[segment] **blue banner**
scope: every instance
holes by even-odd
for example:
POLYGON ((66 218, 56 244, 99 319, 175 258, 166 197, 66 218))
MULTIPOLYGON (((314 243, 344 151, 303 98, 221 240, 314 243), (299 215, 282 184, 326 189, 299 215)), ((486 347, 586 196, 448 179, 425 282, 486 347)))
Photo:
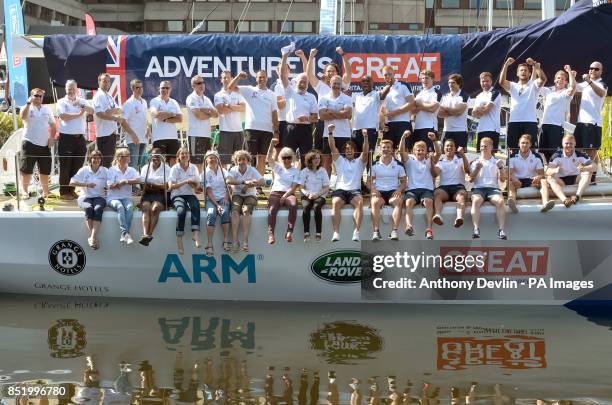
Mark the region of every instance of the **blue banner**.
POLYGON ((28 97, 28 84, 26 62, 25 58, 14 56, 12 35, 24 35, 24 23, 20 0, 4 0, 5 37, 7 57, 7 66, 9 78, 10 94, 13 103, 17 106, 24 105, 28 97))

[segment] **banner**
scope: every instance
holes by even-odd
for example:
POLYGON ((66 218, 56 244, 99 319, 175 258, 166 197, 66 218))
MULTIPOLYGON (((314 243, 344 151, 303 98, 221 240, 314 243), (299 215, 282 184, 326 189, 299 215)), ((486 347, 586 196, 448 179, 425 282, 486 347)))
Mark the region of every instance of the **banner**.
POLYGON ((324 35, 336 35, 337 8, 337 0, 321 0, 320 14, 319 27, 319 34, 324 35))
MULTIPOLYGON (((113 78, 112 90, 122 102, 130 96, 129 81, 138 78, 144 82, 144 98, 150 99, 158 95, 159 81, 170 80, 173 88, 171 96, 182 104, 192 91, 190 78, 198 74, 204 78, 206 86, 205 94, 211 98, 221 87, 220 78, 222 71, 229 70, 234 74, 244 70, 251 77, 240 84, 254 84, 255 73, 261 69, 266 70, 270 79, 267 85, 272 86, 277 77, 276 68, 281 58, 280 49, 292 41, 296 41, 296 49, 302 49, 307 56, 312 47, 318 50, 315 66, 319 76, 327 63, 334 62, 342 66, 341 56, 336 53, 336 47, 342 47, 350 61, 353 90, 363 76, 370 75, 379 84, 383 84, 382 68, 387 64, 396 68, 396 78, 416 90, 419 86, 418 71, 428 69, 435 71, 436 83, 446 89, 446 75, 460 71, 460 40, 458 36, 348 36, 344 37, 320 36, 263 36, 218 34, 193 36, 181 35, 95 36, 71 35, 58 35, 45 38, 44 50, 50 76, 56 84, 63 85, 68 78, 75 79, 83 88, 87 82, 95 89, 95 79, 101 71, 107 71, 113 78), (101 64, 104 58, 107 65, 101 64)), ((298 56, 292 55, 288 60, 292 76, 301 73, 304 68, 298 56)))
POLYGON ((5 31, 5 36, 7 56, 7 65, 9 78, 10 94, 13 103, 17 106, 24 105, 28 97, 28 85, 26 59, 21 57, 15 57, 13 54, 13 35, 24 35, 24 23, 20 0, 4 0, 4 7, 5 31))
POLYGON ((86 31, 87 35, 96 35, 96 31, 95 22, 93 18, 89 13, 85 13, 85 15, 86 31))

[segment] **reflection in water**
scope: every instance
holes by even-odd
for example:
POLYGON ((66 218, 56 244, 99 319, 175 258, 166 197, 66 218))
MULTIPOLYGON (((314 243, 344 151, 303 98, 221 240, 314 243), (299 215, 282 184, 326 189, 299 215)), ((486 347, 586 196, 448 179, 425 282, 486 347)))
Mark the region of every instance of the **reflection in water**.
POLYGON ((612 403, 610 382, 612 347, 610 313, 580 309, 586 318, 562 307, 517 307, 385 306, 344 306, 273 304, 140 302, 113 300, 91 306, 73 298, 23 297, 0 298, 0 305, 7 309, 0 321, 0 380, 3 402, 12 405, 100 404, 109 405, 181 405, 345 405, 528 404, 532 405, 612 403), (34 398, 9 399, 7 386, 18 382, 31 385, 60 384, 67 388, 65 395, 44 401, 34 398))

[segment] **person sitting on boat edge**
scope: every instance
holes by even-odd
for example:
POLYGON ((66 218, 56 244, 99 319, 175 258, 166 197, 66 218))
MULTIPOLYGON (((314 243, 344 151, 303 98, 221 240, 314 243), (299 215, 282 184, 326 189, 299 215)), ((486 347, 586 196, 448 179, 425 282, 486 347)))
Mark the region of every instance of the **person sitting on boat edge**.
POLYGON ((268 164, 273 172, 273 182, 270 193, 268 203, 268 244, 274 244, 276 240, 274 235, 278 211, 280 207, 285 206, 289 209, 287 230, 285 236, 286 242, 291 242, 297 216, 297 200, 295 193, 298 187, 300 174, 299 170, 293 166, 295 155, 292 149, 287 147, 282 148, 279 153, 277 159, 274 158, 275 151, 275 147, 278 142, 278 138, 274 137, 271 142, 268 150, 267 157, 268 164))
POLYGON ((149 163, 142 167, 140 175, 143 186, 143 194, 141 198, 142 224, 143 234, 139 242, 142 246, 148 246, 153 239, 153 232, 157 225, 161 211, 165 210, 170 199, 166 185, 167 180, 170 175, 170 168, 163 159, 162 150, 158 148, 153 148, 150 153, 149 163))
POLYGON ((535 187, 540 189, 542 201, 542 206, 540 211, 544 213, 554 208, 554 201, 549 200, 548 186, 544 172, 544 165, 542 156, 538 153, 531 152, 532 143, 530 134, 524 134, 519 139, 519 151, 511 156, 509 163, 510 172, 508 205, 513 213, 517 213, 518 209, 516 202, 516 189, 524 187, 535 187))
POLYGON ((216 151, 210 150, 206 153, 204 160, 206 165, 204 171, 201 175, 205 197, 205 208, 207 217, 206 221, 207 245, 205 249, 207 256, 213 256, 214 252, 213 239, 217 216, 220 216, 223 235, 223 250, 228 253, 231 249, 230 234, 230 197, 226 183, 227 172, 222 166, 219 155, 216 151))
POLYGON ((189 209, 191 216, 191 221, 192 239, 197 249, 201 248, 200 237, 200 205, 195 190, 200 184, 200 177, 196 166, 190 162, 190 154, 187 148, 183 147, 178 149, 176 156, 177 163, 171 169, 168 183, 168 187, 171 192, 171 200, 177 214, 177 224, 176 228, 177 244, 178 251, 180 255, 184 255, 183 239, 187 209, 189 209))
POLYGON ((88 243, 91 248, 95 250, 100 248, 100 243, 98 239, 98 233, 101 225, 104 209, 106 205, 106 193, 108 169, 101 165, 103 156, 101 151, 95 150, 89 154, 88 163, 90 164, 82 167, 72 178, 70 182, 70 186, 75 187, 81 187, 85 189, 84 194, 78 200, 80 207, 85 211, 86 224, 89 234, 88 243))
POLYGON ((321 151, 314 149, 306 154, 304 158, 306 167, 300 172, 300 176, 299 183, 301 187, 302 216, 304 229, 304 242, 310 241, 310 227, 311 211, 314 210, 315 226, 315 240, 320 242, 322 231, 322 209, 326 202, 325 198, 329 190, 329 177, 326 170, 322 166, 321 151))
POLYGON ((465 187, 465 176, 470 172, 468 159, 463 148, 457 148, 454 139, 449 138, 444 141, 444 153, 438 160, 434 167, 434 176, 439 177, 439 185, 434 191, 434 209, 435 213, 432 219, 434 224, 443 225, 442 211, 445 201, 456 201, 456 218, 454 222, 454 227, 458 228, 462 226, 464 222, 465 205, 468 200, 468 194, 465 187))
POLYGON ((441 155, 439 142, 437 141, 435 132, 429 132, 427 136, 434 149, 434 153, 431 157, 427 154, 428 146, 426 142, 420 140, 414 143, 413 148, 413 154, 406 153, 406 139, 411 135, 410 131, 405 131, 400 141, 400 145, 399 149, 401 160, 404 165, 408 179, 408 188, 404 197, 406 209, 405 219, 406 223, 405 234, 411 237, 414 233, 413 226, 414 206, 421 204, 425 207, 426 231, 426 239, 433 239, 433 232, 432 228, 434 209, 433 200, 434 182, 433 184, 434 168, 438 158, 441 155))
POLYGON ((132 186, 140 183, 140 177, 137 171, 133 167, 129 166, 130 158, 130 151, 126 148, 118 148, 115 153, 113 165, 108 171, 107 188, 108 186, 107 202, 110 207, 117 211, 117 217, 121 233, 120 240, 130 246, 134 241, 130 234, 131 223, 133 215, 132 186))
POLYGON ((551 156, 551 160, 548 165, 549 169, 559 169, 554 173, 548 173, 548 182, 556 196, 560 199, 567 208, 579 201, 584 191, 588 188, 592 173, 596 170, 597 166, 589 157, 586 153, 575 150, 576 140, 573 135, 565 135, 562 140, 563 144, 563 149, 557 151, 551 156), (575 195, 567 198, 563 191, 563 186, 578 184, 578 187, 575 195))
MULTIPOLYGON (((404 168, 401 163, 397 161, 393 153, 393 141, 387 139, 381 141, 380 145, 382 154, 372 165, 368 182, 370 186, 371 196, 371 217, 373 229, 372 240, 377 241, 381 240, 380 228, 381 210, 385 204, 389 205, 393 208, 392 215, 392 229, 390 233, 389 239, 394 240, 399 240, 398 230, 401 219, 403 197, 406 186, 406 173, 404 168)), ((368 130, 363 128, 363 139, 368 138, 368 130)))
POLYGON ((353 221, 354 227, 352 239, 355 243, 360 241, 360 230, 363 214, 363 198, 361 192, 361 183, 369 155, 369 143, 367 137, 364 138, 363 150, 360 155, 356 158, 356 144, 351 140, 344 142, 343 147, 345 155, 341 155, 337 147, 333 133, 335 129, 335 124, 330 124, 327 129, 328 131, 328 142, 336 172, 336 188, 332 193, 332 217, 333 233, 331 241, 336 242, 340 240, 341 209, 346 204, 352 205, 354 209, 353 214, 353 221))
POLYGON ((256 187, 264 186, 265 180, 253 165, 251 165, 252 157, 248 151, 244 150, 237 150, 232 157, 234 165, 229 171, 226 178, 226 183, 232 186, 232 194, 231 221, 233 244, 233 253, 237 253, 241 248, 243 252, 249 252, 249 237, 252 215, 254 207, 257 206, 257 192, 256 187), (238 235, 238 231, 240 223, 240 216, 242 216, 242 242, 241 244, 238 235))
POLYGON ((480 148, 481 153, 480 157, 471 162, 469 178, 473 184, 472 193, 472 203, 471 214, 474 228, 472 236, 473 240, 481 237, 479 228, 480 218, 480 209, 482 204, 486 201, 491 202, 496 208, 496 212, 499 228, 497 238, 504 240, 508 238, 505 232, 505 207, 503 195, 499 187, 499 181, 505 181, 506 177, 503 162, 495 158, 492 153, 494 145, 492 138, 485 137, 481 139, 480 148))

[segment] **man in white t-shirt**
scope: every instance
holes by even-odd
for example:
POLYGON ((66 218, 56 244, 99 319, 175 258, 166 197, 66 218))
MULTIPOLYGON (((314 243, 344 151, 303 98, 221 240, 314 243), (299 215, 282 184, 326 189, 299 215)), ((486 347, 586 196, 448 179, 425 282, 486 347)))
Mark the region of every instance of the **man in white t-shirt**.
POLYGON ((228 87, 232 79, 231 71, 223 71, 220 78, 223 88, 214 95, 214 103, 219 115, 219 141, 218 150, 220 154, 222 163, 225 164, 230 164, 233 151, 244 149, 244 137, 242 129, 242 119, 241 115, 245 110, 246 102, 240 93, 235 89, 228 87))
POLYGON ((193 91, 186 99, 186 103, 189 119, 187 132, 191 155, 191 163, 195 164, 200 172, 203 172, 204 154, 211 149, 211 130, 210 117, 218 117, 218 113, 210 99, 204 95, 205 87, 203 76, 197 75, 191 79, 191 84, 193 91))
MULTIPOLYGON (((334 135, 337 150, 344 150, 344 145, 351 140, 351 133, 350 120, 352 113, 352 99, 341 91, 342 85, 342 80, 340 76, 334 76, 330 81, 332 91, 324 96, 319 98, 319 116, 325 123, 325 127, 324 138, 327 138, 329 131, 329 127, 332 123, 335 127, 334 135)), ((323 166, 331 176, 331 161, 330 156, 332 153, 328 141, 323 148, 323 166)))
POLYGON ((107 92, 110 90, 110 75, 106 73, 101 73, 98 77, 99 88, 94 96, 92 101, 94 109, 94 121, 96 129, 96 148, 103 154, 102 165, 108 169, 111 165, 114 157, 117 141, 117 123, 121 124, 125 121, 121 116, 121 110, 116 104, 112 95, 107 92))
POLYGON ((513 150, 518 150, 518 138, 524 134, 529 134, 533 140, 537 140, 538 130, 537 125, 536 108, 540 90, 546 81, 546 76, 541 68, 540 63, 528 58, 525 63, 518 64, 517 71, 518 82, 511 82, 506 79, 508 68, 515 60, 510 57, 505 62, 500 74, 499 84, 505 90, 510 93, 511 98, 510 111, 510 116, 507 127, 507 147, 513 150), (532 72, 529 71, 531 66, 532 72))
POLYGON ((399 142, 406 130, 413 131, 410 114, 414 108, 415 98, 408 86, 396 80, 396 73, 394 68, 389 65, 385 65, 382 70, 386 82, 391 88, 385 99, 385 118, 387 122, 388 131, 384 132, 383 139, 388 139, 392 141, 396 150, 399 146, 399 142))
POLYGON ((451 74, 448 78, 448 84, 450 92, 444 95, 440 102, 440 107, 438 111, 438 117, 444 118, 444 140, 449 139, 453 139, 457 147, 467 148, 468 135, 467 130, 467 104, 469 96, 462 91, 463 79, 460 74, 451 74))
POLYGON ((279 139, 278 105, 277 98, 274 92, 267 88, 267 82, 268 78, 266 70, 259 70, 256 74, 256 86, 238 86, 238 82, 248 78, 248 74, 243 71, 233 78, 228 87, 231 88, 237 88, 240 94, 244 97, 246 104, 245 135, 245 139, 247 143, 248 149, 252 156, 257 156, 257 161, 256 166, 260 174, 264 174, 266 159, 266 155, 272 138, 279 139))
POLYGON ((352 93, 352 97, 354 112, 352 140, 356 143, 359 152, 361 152, 364 140, 363 135, 363 130, 367 130, 370 152, 375 149, 377 142, 379 122, 379 114, 384 101, 391 89, 391 85, 387 84, 382 90, 378 91, 373 89, 373 81, 371 76, 364 76, 361 80, 361 92, 352 93))
POLYGON ((433 151, 434 145, 428 134, 431 133, 437 133, 438 129, 438 121, 437 112, 439 108, 442 97, 441 91, 434 86, 435 74, 432 70, 425 70, 420 72, 420 80, 423 88, 416 94, 413 112, 415 113, 414 136, 407 137, 406 141, 409 143, 406 146, 408 150, 411 150, 415 142, 422 141, 426 143, 429 151, 433 151))
POLYGON ((176 163, 176 154, 179 150, 180 144, 178 137, 176 124, 182 122, 182 113, 178 102, 170 97, 172 86, 169 80, 160 81, 159 90, 160 95, 151 100, 149 108, 152 120, 152 135, 153 147, 161 149, 171 167, 176 163))
MULTIPOLYGON (((602 128, 602 115, 601 113, 607 91, 607 87, 601 78, 603 72, 603 66, 600 62, 594 61, 590 65, 588 74, 582 74, 583 82, 578 84, 576 90, 582 94, 579 113, 576 127, 574 133, 576 140, 576 147, 585 151, 594 162, 598 162, 597 153, 601 146, 602 128)), ((596 169, 591 176, 591 183, 595 183, 596 169)))
POLYGON ((480 142, 482 138, 487 137, 492 139, 494 144, 493 154, 497 151, 499 144, 500 131, 501 127, 500 123, 501 105, 501 95, 497 88, 493 88, 493 75, 489 72, 482 72, 479 77, 482 91, 475 98, 471 116, 478 119, 477 136, 477 149, 480 149, 480 142))
POLYGON ((124 129, 127 132, 126 141, 130 155, 130 166, 138 170, 143 163, 143 159, 146 148, 147 141, 150 137, 150 128, 147 122, 147 115, 148 105, 146 101, 143 97, 143 83, 137 79, 133 79, 130 83, 130 87, 132 91, 132 96, 122 105, 122 116, 125 120, 124 129))
POLYGON ((84 136, 86 124, 86 113, 93 114, 93 110, 85 99, 77 96, 77 83, 73 80, 67 80, 65 86, 66 96, 58 101, 56 107, 59 120, 60 133, 58 143, 59 166, 60 198, 64 200, 73 200, 78 197, 73 187, 69 186, 70 180, 78 171, 83 166, 87 149, 87 143, 84 136))
POLYGON ((28 189, 35 164, 38 164, 41 186, 43 190, 43 197, 47 197, 50 194, 49 189, 49 178, 52 168, 51 148, 54 142, 54 136, 56 129, 53 114, 50 109, 42 104, 42 100, 44 96, 44 91, 39 88, 35 88, 30 91, 30 96, 25 105, 21 107, 20 116, 24 124, 24 132, 20 158, 20 169, 22 180, 22 185, 24 194, 28 194, 28 189))

